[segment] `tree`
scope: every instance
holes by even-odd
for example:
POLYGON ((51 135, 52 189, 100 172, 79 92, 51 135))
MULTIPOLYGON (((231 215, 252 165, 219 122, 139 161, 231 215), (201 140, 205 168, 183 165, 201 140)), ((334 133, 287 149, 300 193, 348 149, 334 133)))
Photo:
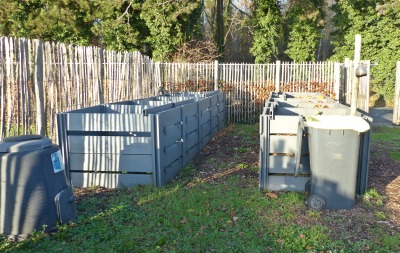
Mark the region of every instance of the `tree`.
POLYGON ((166 0, 146 0, 142 7, 141 18, 145 20, 146 24, 149 29, 150 33, 146 40, 150 44, 152 52, 152 56, 154 60, 164 61, 182 44, 196 36, 201 30, 200 21, 202 4, 200 0, 164 1, 166 0))
POLYGON ((140 18, 141 6, 143 4, 143 0, 96 0, 91 1, 93 12, 92 16, 93 24, 91 30, 97 39, 91 44, 99 44, 104 46, 108 49, 120 51, 133 51, 140 50, 146 53, 147 47, 145 41, 149 34, 149 30, 144 20, 140 18))
POLYGON ((55 41, 83 45, 100 45, 112 50, 127 50, 129 51, 141 49, 145 38, 149 33, 145 24, 140 18, 140 1, 129 0, 95 0, 91 1, 81 0, 56 0, 52 1, 38 0, 29 0, 23 1, 11 0, 0 7, 0 35, 33 38, 40 38, 49 41, 55 41))
POLYGON ((362 36, 362 45, 361 58, 370 60, 379 64, 371 69, 372 81, 373 89, 389 103, 393 102, 395 77, 395 69, 397 58, 392 56, 400 55, 400 3, 395 0, 386 1, 364 0, 357 0, 351 1, 339 0, 333 7, 336 14, 334 18, 334 23, 338 30, 333 34, 334 38, 333 43, 335 47, 332 59, 336 60, 343 61, 345 57, 352 58, 354 53, 354 36, 359 32, 362 36))
POLYGON ((253 31, 253 45, 250 49, 250 51, 253 55, 255 57, 255 61, 259 63, 267 63, 274 59, 277 59, 279 52, 279 44, 282 43, 283 34, 282 33, 282 25, 280 8, 277 2, 273 0, 254 0, 254 6, 252 23, 253 31))
POLYGON ((284 20, 285 42, 288 43, 282 46, 287 49, 284 51, 289 58, 295 61, 316 61, 318 49, 321 36, 321 29, 323 26, 323 22, 322 7, 324 3, 323 0, 298 0, 296 1, 289 1, 284 11, 284 20))
POLYGON ((90 11, 90 7, 87 1, 81 0, 72 1, 70 0, 58 0, 52 1, 36 0, 17 1, 13 0, 2 6, 0 23, 2 23, 0 33, 7 36, 25 37, 32 38, 41 38, 47 40, 53 40, 70 43, 87 44, 90 42, 90 26, 87 21, 88 14, 90 11))

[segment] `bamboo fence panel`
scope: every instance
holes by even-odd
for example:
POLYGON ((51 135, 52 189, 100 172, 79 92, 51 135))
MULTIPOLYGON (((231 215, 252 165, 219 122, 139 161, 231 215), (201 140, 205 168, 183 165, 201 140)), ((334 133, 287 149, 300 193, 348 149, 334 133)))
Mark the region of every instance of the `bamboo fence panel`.
POLYGON ((148 57, 142 55, 138 52, 120 52, 108 51, 98 47, 89 47, 77 46, 39 40, 30 40, 22 38, 0 37, 0 99, 1 103, 0 110, 0 139, 9 136, 22 134, 39 133, 56 139, 56 114, 62 112, 104 103, 126 100, 130 100, 155 95, 157 88, 161 83, 161 78, 153 76, 158 73, 156 64, 148 57))
MULTIPOLYGON (((170 92, 223 90, 227 97, 227 112, 228 122, 243 123, 256 123, 264 104, 271 91, 302 92, 321 92, 333 96, 338 87, 334 87, 338 74, 333 62, 301 63, 277 62, 269 64, 217 63, 161 63, 152 61, 150 57, 142 55, 138 52, 122 52, 110 51, 97 47, 87 47, 20 38, 0 37, 0 121, 0 139, 6 136, 34 133, 42 133, 56 140, 56 122, 55 117, 57 113, 105 103, 142 98, 156 95, 161 86, 170 92)), ((345 91, 352 83, 344 79, 346 86, 345 91)), ((344 68, 343 77, 352 69, 344 68)), ((344 98, 348 96, 344 91, 344 98)))

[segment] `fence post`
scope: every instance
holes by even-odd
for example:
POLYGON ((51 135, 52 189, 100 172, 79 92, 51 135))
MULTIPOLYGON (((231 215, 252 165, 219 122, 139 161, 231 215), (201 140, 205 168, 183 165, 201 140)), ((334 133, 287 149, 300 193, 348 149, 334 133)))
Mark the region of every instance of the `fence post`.
POLYGON ((275 64, 276 71, 276 75, 275 79, 276 77, 275 84, 275 92, 279 92, 280 90, 280 73, 281 63, 278 59, 278 61, 276 61, 276 66, 275 64))
POLYGON ((396 65, 396 74, 395 89, 394 108, 393 114, 393 118, 392 122, 395 124, 399 124, 400 122, 400 100, 400 61, 398 61, 396 65))
POLYGON ((98 72, 98 80, 99 90, 98 88, 99 94, 99 100, 100 104, 104 104, 104 84, 107 82, 103 79, 105 79, 104 69, 104 49, 100 48, 97 48, 97 49, 99 53, 99 58, 94 60, 98 61, 97 62, 99 67, 98 72))
POLYGON ((352 94, 351 98, 350 113, 351 116, 356 116, 358 98, 359 88, 359 79, 356 75, 356 70, 358 66, 360 60, 361 50, 361 36, 360 34, 356 34, 355 41, 354 60, 353 65, 354 63, 354 67, 352 75, 353 77, 352 94))
POLYGON ((155 83, 153 87, 154 89, 152 93, 154 95, 152 96, 157 95, 157 94, 160 88, 162 88, 162 78, 161 67, 161 63, 159 62, 155 62, 154 75, 155 75, 154 78, 155 79, 154 81, 155 83))
POLYGON ((352 81, 351 80, 351 75, 349 75, 350 65, 350 60, 349 58, 345 58, 345 59, 342 70, 342 78, 341 95, 340 93, 342 102, 346 104, 350 104, 350 102, 349 95, 350 97, 349 89, 352 81))
POLYGON ((45 119, 44 102, 43 85, 44 78, 43 67, 43 40, 34 40, 35 56, 35 76, 34 81, 35 81, 36 105, 36 130, 37 134, 41 135, 45 135, 45 128, 46 124, 45 119))
POLYGON ((0 103, 0 121, 1 119, 0 126, 0 141, 2 141, 5 136, 5 108, 6 110, 5 103, 5 88, 6 82, 5 71, 5 67, 3 53, 4 55, 3 47, 4 37, 0 37, 0 103))
POLYGON ((137 65, 135 66, 136 72, 136 79, 137 81, 135 93, 135 99, 141 98, 140 97, 139 89, 140 90, 142 89, 143 79, 142 71, 143 65, 142 67, 143 63, 142 58, 144 57, 138 52, 137 52, 133 55, 135 55, 135 59, 134 63, 137 65))
POLYGON ((219 75, 218 70, 219 72, 219 65, 218 60, 215 60, 214 65, 214 90, 218 90, 219 75))
POLYGON ((335 100, 338 101, 340 100, 340 95, 339 97, 341 83, 343 85, 341 82, 340 66, 341 64, 337 62, 335 62, 334 65, 334 84, 335 100))

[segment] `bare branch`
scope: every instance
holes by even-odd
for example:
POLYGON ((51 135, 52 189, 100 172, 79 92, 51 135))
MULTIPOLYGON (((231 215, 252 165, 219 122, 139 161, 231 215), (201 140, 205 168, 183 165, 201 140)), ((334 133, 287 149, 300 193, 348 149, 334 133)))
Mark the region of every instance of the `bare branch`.
POLYGON ((236 10, 245 15, 249 17, 254 17, 248 13, 245 12, 238 8, 235 4, 231 2, 230 5, 234 7, 236 10))
POLYGON ((190 62, 194 63, 201 62, 212 62, 219 58, 218 50, 214 41, 200 41, 192 40, 183 44, 181 48, 179 48, 173 57, 174 61, 181 62, 190 62))
POLYGON ((128 6, 122 15, 117 18, 116 21, 117 21, 123 18, 128 12, 134 1, 135 0, 131 0, 128 6))

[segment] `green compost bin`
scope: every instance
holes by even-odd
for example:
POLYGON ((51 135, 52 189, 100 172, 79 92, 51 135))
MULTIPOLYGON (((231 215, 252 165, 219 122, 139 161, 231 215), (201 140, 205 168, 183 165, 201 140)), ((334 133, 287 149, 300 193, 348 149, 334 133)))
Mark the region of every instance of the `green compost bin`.
POLYGON ((316 116, 314 117, 308 117, 307 121, 310 156, 311 176, 311 194, 307 201, 309 207, 316 210, 323 209, 350 209, 354 207, 357 182, 357 175, 360 149, 361 133, 370 131, 370 126, 365 120, 360 117, 354 116, 316 116))

